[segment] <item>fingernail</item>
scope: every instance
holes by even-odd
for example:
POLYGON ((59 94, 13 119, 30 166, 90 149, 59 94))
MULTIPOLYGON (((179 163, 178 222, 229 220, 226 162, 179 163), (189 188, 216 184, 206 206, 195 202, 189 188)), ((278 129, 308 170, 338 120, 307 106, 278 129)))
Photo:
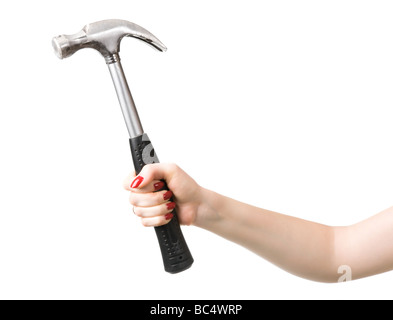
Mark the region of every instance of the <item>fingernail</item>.
POLYGON ((139 176, 135 178, 130 187, 132 188, 136 188, 139 187, 142 182, 143 182, 144 178, 140 176, 139 176))
POLYGON ((172 197, 173 193, 170 191, 166 191, 168 192, 165 192, 163 196, 164 200, 168 200, 172 197))
POLYGON ((165 182, 160 181, 154 184, 154 190, 157 191, 163 188, 165 184, 163 183, 165 182))
POLYGON ((174 215, 172 214, 174 213, 169 213, 165 215, 165 219, 168 220, 172 219, 174 215))
POLYGON ((175 208, 176 204, 173 202, 168 203, 166 205, 168 210, 171 210, 175 208))

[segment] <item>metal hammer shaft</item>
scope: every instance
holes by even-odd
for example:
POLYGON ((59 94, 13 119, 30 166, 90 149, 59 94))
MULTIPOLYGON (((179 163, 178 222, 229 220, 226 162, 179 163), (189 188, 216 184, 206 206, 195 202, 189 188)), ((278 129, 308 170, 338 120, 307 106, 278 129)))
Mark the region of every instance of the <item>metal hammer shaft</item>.
POLYGON ((119 55, 115 54, 113 57, 113 62, 108 64, 108 68, 110 72, 116 91, 123 115, 130 138, 134 138, 143 134, 143 130, 141 122, 133 99, 121 64, 119 55))

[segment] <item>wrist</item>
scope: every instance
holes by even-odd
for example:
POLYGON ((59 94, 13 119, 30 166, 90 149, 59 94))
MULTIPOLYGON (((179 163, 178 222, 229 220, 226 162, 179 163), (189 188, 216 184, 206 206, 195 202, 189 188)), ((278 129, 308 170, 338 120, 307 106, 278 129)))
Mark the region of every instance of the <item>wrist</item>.
POLYGON ((221 195, 212 191, 201 187, 201 191, 200 194, 201 198, 200 203, 198 207, 197 214, 193 224, 195 226, 206 229, 209 229, 209 225, 217 222, 223 218, 220 215, 220 201, 221 195))

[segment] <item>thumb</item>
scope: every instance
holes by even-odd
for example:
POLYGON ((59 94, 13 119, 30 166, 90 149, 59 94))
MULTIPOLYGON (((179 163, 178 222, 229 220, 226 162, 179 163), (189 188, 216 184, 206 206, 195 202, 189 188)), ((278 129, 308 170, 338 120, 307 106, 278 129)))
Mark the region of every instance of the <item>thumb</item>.
POLYGON ((172 164, 156 163, 154 164, 149 164, 144 166, 141 171, 137 176, 131 175, 132 180, 129 186, 131 189, 142 188, 147 185, 153 181, 158 180, 165 180, 168 184, 172 177, 176 169, 176 165, 172 164))

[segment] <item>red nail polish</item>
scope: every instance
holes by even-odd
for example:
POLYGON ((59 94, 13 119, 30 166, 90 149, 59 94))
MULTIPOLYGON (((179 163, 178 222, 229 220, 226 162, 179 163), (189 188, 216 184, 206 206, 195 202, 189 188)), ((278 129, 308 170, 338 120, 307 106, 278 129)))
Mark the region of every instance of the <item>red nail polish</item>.
POLYGON ((172 219, 174 215, 172 214, 174 213, 169 213, 165 215, 165 219, 168 220, 172 219))
POLYGON ((143 182, 144 178, 140 176, 139 176, 135 178, 130 187, 132 188, 136 188, 139 187, 142 182, 143 182))
POLYGON ((163 188, 165 184, 163 183, 165 182, 160 181, 154 184, 154 190, 157 191, 163 188))
POLYGON ((173 195, 174 194, 170 191, 166 191, 168 192, 165 192, 163 196, 164 200, 169 200, 173 195))
POLYGON ((171 210, 175 208, 176 204, 173 202, 168 203, 166 205, 168 210, 171 210))

